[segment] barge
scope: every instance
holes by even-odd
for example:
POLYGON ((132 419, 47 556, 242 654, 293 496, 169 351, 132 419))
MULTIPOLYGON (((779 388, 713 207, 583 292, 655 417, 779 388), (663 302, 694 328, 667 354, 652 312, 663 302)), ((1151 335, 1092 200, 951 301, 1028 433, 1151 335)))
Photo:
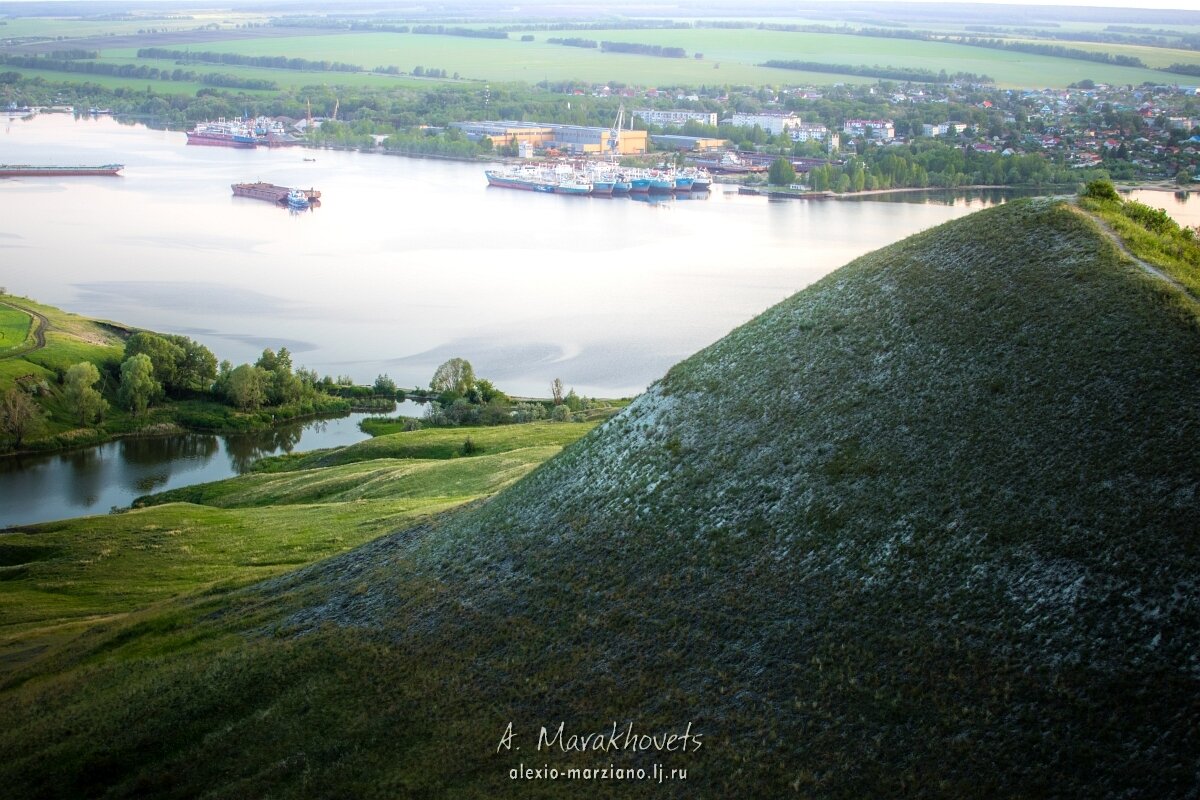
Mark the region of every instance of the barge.
POLYGON ((230 185, 235 196, 247 197, 255 199, 263 200, 282 205, 288 203, 289 195, 293 191, 304 197, 307 202, 311 204, 320 199, 321 191, 313 189, 295 189, 264 182, 256 182, 252 183, 239 183, 230 185))
POLYGON ((0 165, 0 177, 48 177, 71 176, 116 176, 125 166, 120 164, 108 164, 96 166, 14 165, 0 165))

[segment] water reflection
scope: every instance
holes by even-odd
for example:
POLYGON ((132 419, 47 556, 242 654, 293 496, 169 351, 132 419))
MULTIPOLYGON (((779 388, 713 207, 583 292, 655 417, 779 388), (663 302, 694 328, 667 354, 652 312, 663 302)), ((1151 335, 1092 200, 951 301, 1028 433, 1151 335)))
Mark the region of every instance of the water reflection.
POLYGON ((244 473, 254 462, 265 456, 291 453, 300 442, 307 428, 317 438, 328 431, 328 424, 323 421, 307 424, 290 424, 266 431, 226 436, 225 447, 231 467, 238 474, 244 473))
POLYGON ((199 460, 207 461, 219 450, 216 436, 197 434, 187 434, 176 436, 124 439, 119 442, 121 460, 130 465, 154 465, 169 461, 199 460))
POLYGON ((59 454, 0 457, 0 527, 106 512, 113 507, 127 507, 136 497, 152 492, 230 477, 246 471, 258 460, 266 456, 292 452, 302 446, 305 450, 347 445, 366 438, 357 425, 368 414, 352 414, 344 417, 293 423, 272 430, 223 436, 196 434, 128 439, 59 454))
POLYGON ((102 448, 92 448, 84 450, 74 451, 57 456, 56 462, 65 467, 65 477, 69 485, 71 494, 80 498, 88 508, 95 504, 101 495, 104 483, 102 466, 103 457, 102 448))

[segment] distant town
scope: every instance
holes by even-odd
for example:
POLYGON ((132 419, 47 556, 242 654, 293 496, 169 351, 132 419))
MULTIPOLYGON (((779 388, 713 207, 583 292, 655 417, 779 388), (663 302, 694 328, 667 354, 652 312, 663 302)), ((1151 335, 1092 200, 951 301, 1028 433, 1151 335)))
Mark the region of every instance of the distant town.
POLYGON ((638 129, 523 121, 477 120, 454 123, 469 139, 508 147, 513 155, 533 157, 548 153, 640 155, 653 150, 704 152, 738 148, 793 156, 794 167, 802 174, 826 160, 838 161, 877 148, 889 148, 927 140, 979 153, 1008 157, 1038 154, 1057 167, 1080 171, 1103 169, 1119 180, 1174 181, 1183 186, 1200 179, 1200 89, 1174 86, 1115 87, 1089 82, 1069 89, 999 90, 977 86, 879 85, 869 87, 793 88, 742 95, 670 92, 604 86, 572 90, 572 94, 619 98, 632 106, 631 119, 638 129), (867 104, 879 111, 877 117, 847 117, 837 112, 867 104))

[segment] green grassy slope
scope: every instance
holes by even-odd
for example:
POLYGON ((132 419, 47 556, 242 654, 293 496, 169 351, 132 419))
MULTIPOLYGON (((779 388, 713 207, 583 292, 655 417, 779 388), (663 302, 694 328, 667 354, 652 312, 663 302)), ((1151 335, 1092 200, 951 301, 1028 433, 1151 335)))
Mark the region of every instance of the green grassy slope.
POLYGON ((1200 419, 1200 321, 1178 290, 1128 262, 1087 218, 1047 201, 1020 201, 949 223, 857 260, 679 365, 621 414, 489 502, 224 598, 198 598, 92 629, 40 667, 15 673, 0 689, 0 782, 28 796, 389 797, 868 797, 1182 796, 1195 789, 1200 743, 1200 611, 1196 432, 1200 419), (642 733, 700 731, 705 741, 698 752, 539 753, 536 731, 560 723, 583 734, 633 722, 642 733), (558 767, 688 767, 686 783, 510 781, 517 764, 558 767), (523 750, 497 752, 497 741, 511 720, 523 750))

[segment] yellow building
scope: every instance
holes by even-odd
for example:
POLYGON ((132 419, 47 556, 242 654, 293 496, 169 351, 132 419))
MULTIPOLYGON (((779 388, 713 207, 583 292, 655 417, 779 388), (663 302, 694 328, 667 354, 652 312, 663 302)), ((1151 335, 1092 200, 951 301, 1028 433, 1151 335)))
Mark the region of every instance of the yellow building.
POLYGON ((455 127, 461 129, 471 139, 490 138, 496 147, 515 142, 519 145, 525 142, 538 149, 554 148, 574 154, 603 154, 632 155, 645 153, 648 148, 648 132, 636 130, 618 130, 601 127, 549 124, 513 121, 454 122, 455 127))

